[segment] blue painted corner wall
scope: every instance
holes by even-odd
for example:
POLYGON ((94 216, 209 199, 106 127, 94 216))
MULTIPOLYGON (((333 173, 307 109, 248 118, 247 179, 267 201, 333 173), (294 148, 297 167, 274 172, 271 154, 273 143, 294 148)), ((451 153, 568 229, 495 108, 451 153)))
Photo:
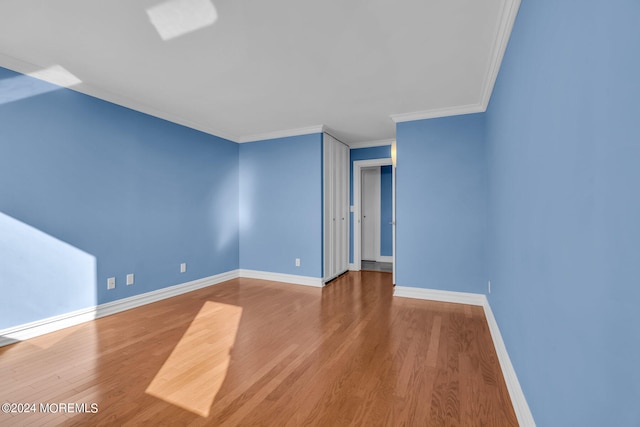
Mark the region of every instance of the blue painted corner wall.
POLYGON ((0 69, 0 291, 0 330, 240 268, 322 278, 322 133, 262 141, 240 145, 4 69, 0 69), (116 289, 106 290, 108 277, 116 277, 116 289), (125 285, 128 273, 135 274, 134 286, 125 285), (179 273, 179 264, 187 262, 187 273, 179 273), (301 267, 295 267, 295 258, 301 258, 301 267))
POLYGON ((397 164, 396 177, 396 282, 399 286, 479 293, 484 293, 487 276, 486 244, 488 233, 487 202, 488 190, 484 116, 479 114, 397 123, 396 135, 397 164))
POLYGON ((0 329, 22 324, 235 269, 239 267, 238 213, 239 199, 239 161, 237 144, 0 68, 0 290, 0 329), (116 277, 116 289, 107 291, 107 277, 116 277), (125 286, 125 275, 135 273, 135 285, 125 286), (180 274, 178 265, 187 262, 187 272, 180 274))
POLYGON ((240 144, 240 268, 246 269, 322 278, 322 250, 323 246, 322 223, 322 133, 318 133, 240 144), (295 266, 295 258, 300 258, 300 267, 295 266))
POLYGON ((490 190, 490 273, 492 284, 490 302, 527 400, 538 425, 579 426, 640 426, 640 369, 637 362, 640 351, 640 327, 636 316, 640 305, 640 198, 637 193, 640 183, 640 108, 640 31, 640 3, 636 1, 584 1, 577 4, 549 0, 523 1, 486 115, 490 190))
MULTIPOLYGON (((640 328, 635 314, 640 303, 640 199, 636 193, 640 178, 640 129, 639 125, 640 73, 640 3, 634 0, 563 2, 548 0, 523 0, 487 113, 397 124, 397 285, 484 294, 487 280, 492 280, 491 306, 533 415, 539 425, 640 425, 640 367, 640 328)), ((239 145, 0 68, 0 329, 240 268, 322 277, 322 135, 316 134, 239 145), (117 289, 106 291, 106 278, 117 277, 117 289), (127 272, 137 275, 133 287, 124 285, 127 272), (187 273, 179 274, 180 262, 188 262, 187 273)), ((390 156, 390 146, 351 150, 351 161, 390 156)))

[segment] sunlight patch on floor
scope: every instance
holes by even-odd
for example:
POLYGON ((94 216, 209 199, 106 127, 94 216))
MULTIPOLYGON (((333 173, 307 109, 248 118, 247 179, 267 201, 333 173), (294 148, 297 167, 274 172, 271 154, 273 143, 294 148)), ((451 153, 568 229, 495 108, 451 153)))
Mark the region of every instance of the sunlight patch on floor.
POLYGON ((214 400, 224 381, 231 357, 231 353, 235 340, 242 313, 242 307, 207 301, 203 306, 148 387, 146 393, 203 417, 207 417, 214 400))

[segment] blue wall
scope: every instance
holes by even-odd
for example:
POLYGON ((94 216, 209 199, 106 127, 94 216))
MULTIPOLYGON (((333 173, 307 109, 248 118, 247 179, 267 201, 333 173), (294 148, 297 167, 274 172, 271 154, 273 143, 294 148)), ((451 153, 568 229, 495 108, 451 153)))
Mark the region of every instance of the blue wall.
POLYGON ((0 68, 0 291, 0 329, 239 268, 238 228, 238 147, 235 143, 155 118, 0 68), (113 276, 117 278, 116 290, 106 291, 106 279, 113 276), (134 286, 125 286, 126 273, 135 273, 134 286), (180 262, 188 263, 187 273, 179 273, 180 262))
POLYGON ((488 197, 484 116, 479 114, 399 123, 396 130, 397 169, 396 176, 396 283, 400 286, 480 293, 485 292, 487 277, 486 241, 488 236, 487 201, 488 197))
POLYGON ((640 325, 637 314, 640 303, 640 134, 638 101, 640 97, 640 31, 640 3, 636 1, 582 1, 578 6, 571 2, 541 0, 523 1, 487 114, 488 155, 490 170, 491 254, 492 306, 518 377, 538 425, 579 426, 640 426, 640 325))
POLYGON ((246 269, 322 278, 322 134, 319 133, 240 144, 240 267, 246 269), (300 268, 295 266, 295 258, 301 258, 300 268))
MULTIPOLYGON (((391 158, 391 145, 387 145, 381 146, 354 149, 350 149, 350 197, 349 195, 350 206, 353 206, 354 202, 353 197, 353 162, 360 160, 368 160, 386 158, 391 158)), ((354 234, 354 220, 353 213, 350 212, 349 260, 350 264, 354 262, 353 256, 354 234)), ((392 208, 388 206, 383 206, 383 210, 389 210, 392 208)), ((387 250, 392 251, 392 248, 385 248, 387 250)))
POLYGON ((392 207, 392 166, 381 166, 380 169, 381 208, 380 221, 380 256, 393 256, 393 246, 392 242, 393 232, 393 227, 391 223, 393 219, 392 207))

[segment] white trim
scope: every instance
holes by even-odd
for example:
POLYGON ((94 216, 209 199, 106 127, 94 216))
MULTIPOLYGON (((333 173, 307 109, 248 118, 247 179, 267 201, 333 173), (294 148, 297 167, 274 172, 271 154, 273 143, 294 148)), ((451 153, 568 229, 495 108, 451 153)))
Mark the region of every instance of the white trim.
POLYGON ((349 263, 349 271, 361 271, 358 269, 356 269, 356 267, 354 263, 349 263))
POLYGON ((239 277, 239 270, 235 270, 160 289, 142 294, 55 316, 5 329, 0 330, 0 347, 6 345, 38 336, 96 319, 165 299, 230 280, 239 277))
MULTIPOLYGON (((479 103, 429 110, 389 115, 395 123, 401 122, 482 112, 486 111, 489 102, 520 5, 520 0, 508 0, 503 3, 501 18, 498 22, 494 46, 489 63, 479 103)), ((161 110, 124 96, 84 83, 80 83, 69 89, 156 117, 238 143, 242 143, 291 136, 323 132, 325 125, 318 125, 309 127, 249 135, 233 135, 209 125, 200 124, 161 110)), ((4 54, 0 54, 0 65, 4 67, 24 74, 28 74, 46 67, 39 66, 4 54)), ((360 148, 379 145, 374 140, 375 145, 365 145, 372 143, 365 142, 348 144, 352 148, 360 148)))
MULTIPOLYGON (((392 282, 395 287, 396 284, 396 165, 392 165, 392 282)), ((392 162, 395 156, 396 163, 397 165, 397 152, 395 149, 396 142, 394 140, 394 145, 392 148, 392 162)))
POLYGON ((477 306, 483 306, 486 300, 485 296, 481 294, 458 292, 410 287, 396 286, 394 289, 394 296, 401 297, 420 299, 436 301, 455 303, 465 304, 477 306))
POLYGON ((244 143, 288 137, 318 133, 322 133, 324 130, 324 125, 316 125, 314 126, 269 132, 257 134, 242 136, 237 138, 236 142, 240 143, 244 143))
POLYGON ((410 121, 467 114, 486 112, 491 96, 514 24, 520 6, 521 0, 507 0, 503 4, 499 19, 493 48, 481 94, 480 103, 421 111, 389 115, 395 123, 410 121))
POLYGON ((510 359, 496 320, 493 314, 486 296, 482 294, 468 293, 428 289, 396 286, 394 289, 394 296, 438 301, 465 304, 479 306, 483 307, 488 326, 503 375, 519 425, 523 427, 535 427, 535 422, 510 359))
POLYGON ((483 305, 485 315, 503 375, 519 425, 523 427, 535 427, 535 421, 529 407, 512 364, 502 337, 496 320, 493 314, 486 296, 482 295, 485 301, 483 305))
POLYGON ((255 278, 304 285, 319 287, 323 285, 321 278, 274 273, 249 270, 233 270, 227 272, 168 287, 149 292, 83 309, 0 330, 0 347, 42 335, 110 315, 176 296, 182 294, 224 282, 238 277, 255 278))
POLYGON ((239 277, 265 280, 272 281, 316 287, 323 287, 323 278, 287 274, 253 270, 241 269, 239 271, 239 277))
MULTIPOLYGON (((365 260, 379 261, 381 246, 381 234, 380 230, 381 220, 381 167, 376 167, 374 168, 361 168, 363 174, 373 174, 373 188, 369 188, 368 192, 366 193, 361 192, 361 197, 374 205, 373 221, 373 241, 368 244, 373 243, 373 248, 363 248, 372 251, 368 254, 363 256, 365 260)), ((370 218, 371 216, 371 212, 369 212, 370 218)), ((362 246, 360 251, 363 251, 362 246)))
POLYGON ((74 311, 32 322, 0 330, 0 347, 5 346, 20 341, 32 338, 62 329, 96 319, 97 306, 74 311))
MULTIPOLYGON (((68 89, 106 101, 126 108, 162 119, 221 138, 237 143, 241 143, 285 137, 302 135, 323 132, 324 125, 318 125, 309 127, 276 131, 250 135, 234 135, 209 125, 203 125, 186 119, 174 114, 163 111, 122 95, 113 93, 101 88, 82 82, 68 89)), ((46 68, 0 53, 0 66, 25 75, 46 68)))
POLYGON ((35 337, 134 308, 220 283, 240 277, 255 278, 304 285, 319 287, 323 285, 321 278, 274 273, 249 270, 234 270, 227 272, 160 289, 83 309, 0 330, 0 347, 35 337))
MULTIPOLYGON (((183 118, 174 114, 163 111, 156 108, 132 99, 83 82, 67 88, 67 89, 100 99, 129 109, 162 119, 221 138, 234 142, 238 142, 238 136, 225 132, 208 125, 203 125, 183 118)), ((46 68, 35 64, 0 53, 0 66, 25 75, 46 68)))
POLYGON ((476 113, 478 113, 486 111, 486 105, 478 104, 467 105, 450 107, 421 111, 407 113, 393 114, 389 117, 396 123, 419 120, 435 118, 452 116, 476 113))
POLYGON ((377 262, 381 262, 392 263, 393 261, 393 256, 385 256, 379 255, 376 260, 377 262))
POLYGON ((357 160, 353 162, 353 204, 350 208, 350 211, 353 212, 353 263, 355 271, 359 271, 361 268, 361 222, 359 221, 360 215, 361 193, 361 169, 367 167, 385 166, 392 165, 392 158, 384 158, 380 159, 357 160))
POLYGON ((356 166, 356 165, 360 168, 368 167, 383 166, 388 166, 392 164, 392 159, 390 158, 378 158, 380 159, 376 159, 358 160, 354 161, 354 170, 356 166))
POLYGON ((520 6, 521 0, 508 0, 503 3, 503 7, 500 14, 501 16, 498 22, 498 28, 487 72, 487 77, 483 89, 481 100, 481 104, 483 108, 483 113, 487 109, 492 93, 511 34, 517 15, 520 6))
POLYGON ((359 142, 355 142, 347 144, 350 149, 357 149, 374 147, 392 145, 395 139, 383 139, 385 140, 367 141, 359 142))

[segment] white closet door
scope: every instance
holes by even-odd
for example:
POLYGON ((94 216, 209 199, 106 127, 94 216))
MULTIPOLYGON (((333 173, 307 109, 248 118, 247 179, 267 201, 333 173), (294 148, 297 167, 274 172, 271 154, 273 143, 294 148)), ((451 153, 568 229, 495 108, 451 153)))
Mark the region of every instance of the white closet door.
POLYGON ((333 199, 332 195, 333 189, 333 172, 332 168, 333 146, 330 136, 324 133, 324 223, 324 274, 325 278, 331 277, 333 273, 333 252, 332 248, 333 244, 333 214, 333 199))
POLYGON ((341 238, 340 242, 342 249, 342 256, 340 266, 341 273, 348 270, 349 254, 349 147, 341 143, 342 152, 341 161, 342 161, 341 168, 343 172, 343 178, 341 186, 341 207, 342 219, 341 238))
POLYGON ((342 273, 342 267, 343 249, 341 244, 342 238, 342 205, 341 201, 342 191, 342 184, 344 179, 342 167, 342 144, 336 141, 335 166, 336 166, 335 175, 336 180, 335 183, 335 210, 336 222, 335 245, 335 273, 338 274, 342 273))
POLYGON ((341 206, 340 202, 341 186, 343 180, 341 166, 341 151, 340 147, 342 144, 334 140, 334 147, 335 147, 333 160, 334 170, 334 232, 334 239, 333 243, 334 251, 334 274, 340 274, 340 269, 342 254, 342 249, 340 244, 341 238, 341 206))
POLYGON ((324 254, 325 279, 328 280, 348 270, 348 220, 349 216, 348 193, 349 148, 329 135, 324 133, 324 243, 325 247, 324 254))

